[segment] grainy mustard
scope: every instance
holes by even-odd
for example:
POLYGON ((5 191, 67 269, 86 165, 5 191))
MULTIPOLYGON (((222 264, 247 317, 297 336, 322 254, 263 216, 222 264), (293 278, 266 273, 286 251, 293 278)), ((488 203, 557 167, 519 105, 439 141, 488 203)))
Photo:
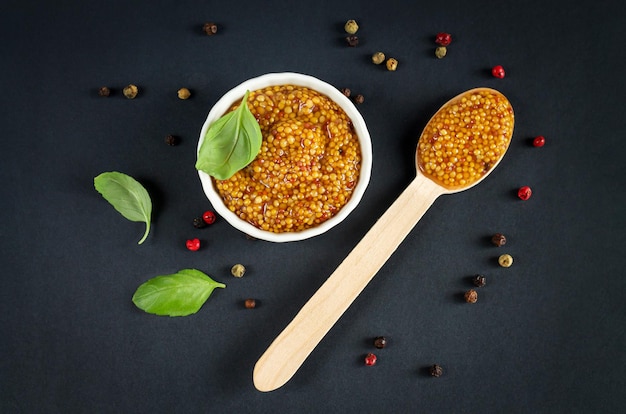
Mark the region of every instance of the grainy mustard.
MULTIPOLYGON (((247 104, 260 125, 263 138, 260 152, 253 162, 227 180, 215 180, 216 187, 226 206, 242 219, 263 230, 279 233, 299 231, 316 226, 332 217, 348 202, 359 177, 361 162, 360 144, 350 119, 338 105, 326 96, 308 88, 291 85, 279 85, 250 92, 247 104)), ((236 104, 230 110, 237 108, 236 104)))

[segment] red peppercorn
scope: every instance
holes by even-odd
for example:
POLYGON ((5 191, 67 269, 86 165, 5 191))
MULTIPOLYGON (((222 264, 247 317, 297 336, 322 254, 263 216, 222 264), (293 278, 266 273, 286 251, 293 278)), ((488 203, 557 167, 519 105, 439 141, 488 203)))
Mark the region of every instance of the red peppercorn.
POLYGON ((211 211, 206 211, 203 215, 202 217, 205 223, 208 224, 212 224, 215 222, 216 218, 215 214, 211 211))
POLYGON ((543 147, 545 144, 545 137, 543 136, 538 136, 533 139, 533 146, 536 147, 543 147))
POLYGON ((499 65, 492 67, 492 75, 497 78, 499 78, 501 79, 505 77, 505 71, 503 67, 504 66, 499 65))
POLYGON ((190 239, 186 241, 186 245, 187 249, 191 251, 195 251, 199 250, 201 243, 199 239, 197 238, 193 238, 195 239, 190 239))
POLYGON ((518 197, 522 200, 527 200, 531 197, 532 193, 532 191, 530 187, 528 186, 522 186, 524 187, 520 187, 518 191, 518 197))
POLYGON ((365 357, 365 359, 364 360, 366 365, 371 366, 375 365, 377 361, 377 359, 376 355, 372 353, 368 353, 365 357))
POLYGON ((452 39, 451 35, 449 33, 441 32, 436 35, 435 42, 436 43, 442 46, 447 46, 451 43, 452 39))

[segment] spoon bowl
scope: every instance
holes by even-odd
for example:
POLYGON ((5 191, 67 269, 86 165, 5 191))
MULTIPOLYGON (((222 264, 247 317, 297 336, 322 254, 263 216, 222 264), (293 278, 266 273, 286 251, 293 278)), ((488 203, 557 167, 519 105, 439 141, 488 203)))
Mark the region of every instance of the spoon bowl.
POLYGON ((486 178, 500 162, 507 150, 513 133, 514 116, 511 104, 500 92, 487 88, 478 88, 464 92, 444 104, 429 121, 419 139, 416 154, 417 176, 373 226, 333 273, 304 306, 290 323, 278 336, 255 365, 253 376, 254 386, 261 391, 271 391, 285 384, 295 373, 308 356, 374 276, 438 197, 443 194, 451 194, 471 188, 486 178))

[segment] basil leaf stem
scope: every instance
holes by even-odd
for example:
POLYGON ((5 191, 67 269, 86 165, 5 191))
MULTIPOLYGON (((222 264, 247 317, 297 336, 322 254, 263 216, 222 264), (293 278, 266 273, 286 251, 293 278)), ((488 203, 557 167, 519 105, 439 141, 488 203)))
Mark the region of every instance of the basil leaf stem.
POLYGON ((262 141, 262 136, 259 124, 249 108, 247 102, 250 91, 246 91, 240 105, 234 110, 225 114, 209 126, 199 150, 196 165, 196 169, 203 171, 219 180, 226 180, 252 162, 259 152, 262 141))
POLYGON ((139 286, 132 299, 134 304, 145 312, 162 316, 185 316, 196 313, 206 301, 215 288, 225 288, 226 285, 215 281, 201 271, 194 269, 184 269, 174 274, 159 276, 151 279, 139 286))
POLYGON ((94 178, 94 184, 95 188, 114 208, 128 220, 136 222, 144 222, 146 225, 145 233, 138 243, 141 244, 146 240, 150 230, 152 207, 152 203, 149 195, 145 188, 137 181, 133 178, 121 172, 105 172, 94 178))

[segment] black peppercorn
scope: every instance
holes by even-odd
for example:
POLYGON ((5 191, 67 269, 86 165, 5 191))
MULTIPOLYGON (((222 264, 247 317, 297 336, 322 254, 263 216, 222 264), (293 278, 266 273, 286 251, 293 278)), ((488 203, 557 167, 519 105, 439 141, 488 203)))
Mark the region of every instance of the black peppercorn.
POLYGON ((175 146, 178 145, 179 141, 180 141, 178 137, 172 135, 168 135, 165 140, 166 143, 171 146, 175 146))
POLYGON ((439 377, 443 374, 443 370, 441 366, 437 364, 435 364, 431 366, 429 370, 430 371, 430 375, 434 377, 439 377))
POLYGON ((486 277, 482 275, 478 274, 479 275, 474 276, 473 280, 473 284, 477 287, 481 287, 485 286, 486 282, 486 277))
POLYGON ((385 337, 383 336, 379 336, 375 338, 374 339, 374 346, 379 349, 385 348, 387 344, 387 341, 385 337))
POLYGON ((244 303, 245 308, 250 309, 252 309, 256 307, 256 303, 255 299, 254 299, 248 298, 250 299, 246 299, 244 303))
POLYGON ((506 244, 506 238, 503 234, 499 233, 497 233, 492 236, 492 242, 495 246, 500 247, 506 244))
POLYGON ((356 47, 358 45, 359 41, 358 36, 354 35, 350 35, 345 38, 348 45, 348 46, 352 47, 356 47))
POLYGON ((343 88, 339 91, 341 91, 341 93, 347 97, 350 97, 351 95, 351 90, 348 88, 343 88))
POLYGON ((200 229, 206 227, 207 225, 201 217, 197 217, 193 219, 193 226, 196 228, 200 229))
POLYGON ((476 303, 478 299, 478 293, 473 289, 469 289, 464 295, 465 301, 468 303, 476 303))
POLYGON ((357 94, 354 99, 355 103, 360 104, 362 104, 364 101, 364 96, 360 94, 357 94))
POLYGON ((210 36, 216 34, 218 29, 216 24, 212 22, 208 22, 203 25, 203 30, 205 33, 205 34, 210 36))
POLYGON ((108 97, 109 96, 111 92, 110 88, 104 86, 100 88, 99 88, 98 92, 99 96, 106 97, 108 97))

